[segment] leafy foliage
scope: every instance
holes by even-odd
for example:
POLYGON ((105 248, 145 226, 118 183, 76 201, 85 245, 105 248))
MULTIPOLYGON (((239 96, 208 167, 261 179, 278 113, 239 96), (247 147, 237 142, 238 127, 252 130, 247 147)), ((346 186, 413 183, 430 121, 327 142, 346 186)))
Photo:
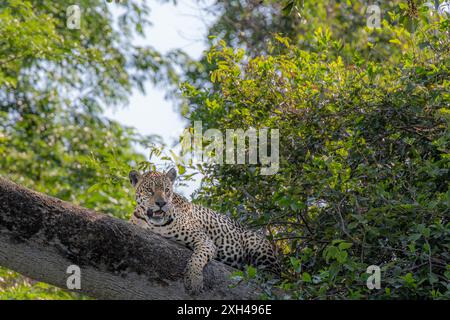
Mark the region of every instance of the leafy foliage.
MULTIPOLYGON (((449 299, 449 155, 449 21, 447 16, 430 15, 429 8, 397 0, 380 4, 383 11, 381 29, 367 29, 367 7, 359 1, 264 0, 227 1, 217 0, 209 10, 218 18, 209 30, 208 44, 210 48, 198 62, 179 50, 163 56, 150 46, 134 46, 131 39, 141 34, 148 23, 148 8, 145 3, 130 0, 120 3, 122 11, 116 29, 108 7, 114 4, 98 0, 78 1, 83 10, 80 30, 66 29, 66 9, 71 1, 5 0, 0 6, 0 174, 18 183, 71 202, 123 218, 131 213, 133 204, 126 176, 131 166, 143 169, 155 166, 134 150, 136 145, 146 146, 152 155, 175 161, 182 175, 186 167, 172 151, 168 154, 153 145, 153 140, 102 116, 103 108, 124 105, 133 87, 143 91, 144 81, 150 81, 168 87, 173 95, 174 84, 183 78, 181 112, 191 121, 201 120, 206 128, 276 128, 280 130, 280 171, 274 176, 260 176, 258 166, 205 164, 194 167, 205 176, 196 201, 241 220, 256 228, 265 227, 270 237, 282 250, 284 261, 283 280, 276 284, 268 282, 266 298, 322 299, 397 298, 418 298, 449 299), (369 265, 380 265, 382 289, 370 291, 366 286, 369 265)), ((33 281, 6 269, 0 269, 0 299, 76 299, 84 297, 33 281)), ((260 279, 256 269, 251 268, 233 275, 242 281, 260 279)))
POLYGON ((274 176, 258 176, 259 168, 245 165, 219 166, 204 163, 201 169, 206 178, 197 200, 219 211, 229 213, 253 226, 265 226, 285 254, 285 280, 279 284, 291 298, 449 298, 449 192, 448 188, 449 164, 448 150, 449 136, 449 20, 444 17, 431 19, 427 10, 420 10, 413 34, 400 19, 402 10, 401 6, 388 13, 394 20, 384 20, 381 30, 360 29, 355 33, 366 35, 356 43, 347 43, 347 49, 341 50, 341 38, 329 29, 314 25, 314 30, 301 35, 308 43, 308 49, 284 37, 276 36, 267 44, 267 54, 257 55, 227 46, 220 38, 207 54, 205 69, 212 70, 206 84, 185 83, 184 90, 190 106, 187 114, 191 121, 201 120, 205 128, 278 128, 280 132, 280 171, 274 176), (380 265, 382 274, 382 290, 370 291, 366 286, 366 268, 371 265, 380 265), (383 42, 363 40, 375 36, 386 40, 386 48, 391 55, 382 59, 377 49, 383 42), (363 54, 356 49, 363 46, 363 54))
MULTIPOLYGON (((170 68, 157 52, 150 47, 139 47, 131 45, 131 38, 142 33, 142 27, 149 23, 147 17, 148 9, 145 4, 129 1, 122 3, 123 14, 118 19, 118 29, 113 27, 114 21, 108 7, 113 5, 104 1, 94 0, 83 1, 79 4, 82 9, 81 30, 66 29, 66 10, 72 1, 28 1, 6 0, 0 6, 0 174, 18 183, 50 195, 125 219, 132 211, 133 204, 127 176, 130 168, 146 159, 135 151, 135 144, 149 145, 153 138, 139 136, 134 129, 124 127, 101 116, 104 106, 124 105, 133 87, 140 88, 145 80, 163 82, 160 71, 166 73, 170 68)), ((39 299, 79 297, 44 284, 37 283, 0 268, 0 297, 8 299, 41 298, 39 299)))

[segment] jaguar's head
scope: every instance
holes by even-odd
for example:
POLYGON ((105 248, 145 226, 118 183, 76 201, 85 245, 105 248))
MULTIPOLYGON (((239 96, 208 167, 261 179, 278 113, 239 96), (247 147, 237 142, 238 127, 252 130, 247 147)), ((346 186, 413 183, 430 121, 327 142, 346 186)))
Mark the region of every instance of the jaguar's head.
POLYGON ((131 184, 135 187, 136 193, 136 206, 134 214, 137 218, 145 220, 148 224, 152 225, 161 226, 170 223, 173 219, 171 212, 173 193, 173 185, 177 175, 176 170, 172 167, 168 172, 164 173, 152 171, 141 174, 134 170, 130 172, 129 176, 131 184))

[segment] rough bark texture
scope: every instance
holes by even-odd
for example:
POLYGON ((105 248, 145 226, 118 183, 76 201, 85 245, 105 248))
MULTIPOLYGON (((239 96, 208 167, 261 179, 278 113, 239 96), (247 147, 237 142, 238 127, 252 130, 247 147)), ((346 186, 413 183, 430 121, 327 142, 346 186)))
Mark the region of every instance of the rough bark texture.
POLYGON ((0 265, 18 272, 36 280, 48 283, 65 289, 68 276, 66 272, 69 265, 78 265, 81 269, 81 289, 76 291, 95 298, 105 299, 256 299, 261 291, 257 288, 242 283, 232 288, 229 276, 233 269, 215 261, 209 263, 204 272, 205 292, 194 298, 185 293, 183 285, 183 272, 191 251, 179 245, 125 221, 92 211, 27 189, 0 177, 0 265))

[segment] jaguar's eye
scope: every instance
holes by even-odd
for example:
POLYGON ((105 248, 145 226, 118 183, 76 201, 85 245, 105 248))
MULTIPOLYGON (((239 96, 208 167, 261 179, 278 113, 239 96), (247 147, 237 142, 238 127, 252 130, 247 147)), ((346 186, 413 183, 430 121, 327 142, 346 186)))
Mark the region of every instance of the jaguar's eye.
POLYGON ((151 190, 147 193, 149 193, 149 195, 153 196, 154 192, 151 190))

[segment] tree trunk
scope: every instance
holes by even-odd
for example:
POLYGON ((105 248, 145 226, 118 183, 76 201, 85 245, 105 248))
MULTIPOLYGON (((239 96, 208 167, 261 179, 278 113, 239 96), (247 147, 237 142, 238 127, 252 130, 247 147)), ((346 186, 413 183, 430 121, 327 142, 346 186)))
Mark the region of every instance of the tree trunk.
POLYGON ((33 279, 67 289, 68 269, 69 265, 77 265, 81 270, 81 289, 75 291, 100 299, 255 299, 261 293, 261 289, 247 284, 241 283, 231 288, 230 274, 234 269, 215 261, 210 262, 204 270, 205 290, 200 296, 192 297, 185 292, 183 284, 184 269, 191 252, 190 250, 130 223, 107 215, 94 212, 25 188, 0 177, 0 265, 20 273, 33 279))

